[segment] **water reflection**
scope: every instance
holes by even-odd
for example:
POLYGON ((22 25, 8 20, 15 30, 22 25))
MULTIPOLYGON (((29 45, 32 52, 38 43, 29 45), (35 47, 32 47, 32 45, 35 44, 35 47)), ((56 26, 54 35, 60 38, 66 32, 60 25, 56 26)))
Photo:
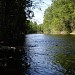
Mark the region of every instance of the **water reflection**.
POLYGON ((65 73, 63 74, 74 75, 75 73, 75 55, 73 54, 66 54, 60 53, 62 54, 58 54, 56 55, 57 59, 56 57, 56 63, 61 64, 61 66, 65 69, 65 73))
POLYGON ((74 49, 75 43, 75 36, 71 35, 51 35, 35 34, 30 34, 32 35, 27 35, 26 38, 26 43, 25 47, 27 58, 28 67, 27 72, 25 69, 25 74, 32 75, 74 75, 75 73, 75 64, 74 66, 75 62, 75 57, 74 52, 75 54, 75 47, 74 49))

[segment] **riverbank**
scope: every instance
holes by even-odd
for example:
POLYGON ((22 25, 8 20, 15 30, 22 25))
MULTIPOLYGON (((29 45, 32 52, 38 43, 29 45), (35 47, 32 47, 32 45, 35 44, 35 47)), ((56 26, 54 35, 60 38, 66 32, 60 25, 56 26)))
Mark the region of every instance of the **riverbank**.
POLYGON ((75 31, 71 32, 73 33, 69 33, 75 35, 75 31))
POLYGON ((60 34, 64 35, 71 34, 67 31, 53 31, 51 32, 44 32, 44 34, 55 34, 59 35, 60 34))
POLYGON ((44 33, 44 34, 48 34, 59 35, 69 35, 70 34, 75 35, 75 31, 74 31, 70 33, 66 31, 62 31, 60 32, 56 31, 54 32, 49 32, 51 33, 45 32, 44 33))

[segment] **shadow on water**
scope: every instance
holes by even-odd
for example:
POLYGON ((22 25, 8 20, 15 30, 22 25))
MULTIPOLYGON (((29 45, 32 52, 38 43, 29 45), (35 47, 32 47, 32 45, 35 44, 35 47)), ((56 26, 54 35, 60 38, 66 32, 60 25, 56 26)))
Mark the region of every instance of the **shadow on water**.
POLYGON ((0 75, 24 75, 25 65, 26 67, 25 61, 23 59, 23 55, 25 55, 24 42, 25 44, 25 36, 23 37, 23 36, 18 38, 14 37, 17 39, 12 39, 14 40, 10 39, 10 38, 4 41, 1 41, 0 44, 0 75))

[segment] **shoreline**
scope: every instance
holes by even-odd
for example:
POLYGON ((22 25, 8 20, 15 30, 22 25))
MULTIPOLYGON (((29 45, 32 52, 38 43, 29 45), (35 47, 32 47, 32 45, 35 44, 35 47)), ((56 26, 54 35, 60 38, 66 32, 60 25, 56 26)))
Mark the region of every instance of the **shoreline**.
POLYGON ((75 33, 71 33, 69 34, 75 35, 75 33))

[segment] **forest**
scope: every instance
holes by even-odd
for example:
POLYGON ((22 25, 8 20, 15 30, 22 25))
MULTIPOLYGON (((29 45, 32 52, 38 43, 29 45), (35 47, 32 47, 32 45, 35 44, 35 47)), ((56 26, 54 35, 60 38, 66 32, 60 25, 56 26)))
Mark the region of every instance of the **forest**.
POLYGON ((36 21, 34 24, 32 21, 30 21, 29 26, 30 29, 29 29, 28 33, 36 33, 37 32, 47 34, 74 34, 75 32, 75 1, 73 0, 52 0, 52 4, 46 9, 44 13, 44 17, 43 24, 37 25, 36 21))
POLYGON ((20 41, 20 43, 24 41, 24 35, 28 33, 30 28, 30 26, 28 25, 30 21, 26 19, 31 18, 32 18, 33 14, 32 15, 33 11, 30 9, 32 6, 32 1, 30 0, 0 0, 0 44, 2 45, 3 42, 3 45, 12 45, 10 44, 14 45, 18 44, 18 41, 20 41), (32 14, 31 16, 29 15, 32 14))
POLYGON ((12 1, 6 0, 1 0, 0 3, 0 14, 1 12, 0 17, 0 41, 3 41, 1 40, 5 41, 12 40, 10 41, 14 40, 14 39, 16 36, 16 35, 20 36, 21 34, 21 36, 25 34, 36 33, 54 34, 67 34, 74 33, 75 31, 75 1, 73 0, 52 0, 52 2, 51 6, 50 6, 46 9, 44 13, 44 17, 43 24, 39 24, 39 25, 35 22, 33 22, 29 19, 32 19, 34 17, 34 13, 32 9, 31 11, 31 7, 35 9, 36 7, 35 1, 27 0, 23 1, 25 0, 19 1, 21 0, 13 0, 15 1, 11 0, 12 1), (12 39, 10 39, 11 37, 12 39))
POLYGON ((1 8, 0 13, 1 11, 0 18, 0 36, 1 34, 2 38, 9 37, 13 36, 17 34, 26 34, 39 32, 44 33, 50 33, 48 34, 53 33, 63 34, 66 33, 71 33, 75 31, 75 1, 73 0, 52 0, 52 2, 51 6, 50 6, 45 10, 44 15, 44 19, 43 24, 37 25, 37 23, 35 22, 33 22, 29 20, 27 20, 27 18, 31 18, 35 15, 32 13, 34 13, 30 8, 34 6, 33 2, 29 0, 30 1, 26 0, 28 1, 17 1, 19 0, 15 1, 16 0, 12 1, 7 0, 5 1, 6 0, 2 1, 4 0, 0 1, 0 10, 1 8), (30 12, 33 15, 31 16, 30 17, 30 12), (22 6, 21 4, 22 2, 22 6))
POLYGON ((34 15, 34 13, 32 9, 31 11, 31 7, 35 9, 36 5, 37 4, 33 2, 35 1, 29 0, 10 0, 12 1, 8 0, 1 0, 0 3, 0 14, 1 12, 0 17, 0 41, 3 41, 7 44, 8 41, 8 45, 14 41, 15 42, 16 41, 17 42, 15 38, 19 39, 19 41, 21 37, 22 39, 20 40, 22 40, 24 35, 26 34, 33 33, 37 33, 37 30, 41 30, 42 32, 42 28, 40 24, 39 27, 36 22, 32 23, 34 22, 30 21, 34 15))
POLYGON ((73 0, 52 0, 52 2, 51 6, 50 6, 45 10, 44 15, 44 21, 43 26, 44 24, 43 29, 44 33, 48 33, 61 34, 65 34, 74 33, 75 29, 75 1, 73 0))

